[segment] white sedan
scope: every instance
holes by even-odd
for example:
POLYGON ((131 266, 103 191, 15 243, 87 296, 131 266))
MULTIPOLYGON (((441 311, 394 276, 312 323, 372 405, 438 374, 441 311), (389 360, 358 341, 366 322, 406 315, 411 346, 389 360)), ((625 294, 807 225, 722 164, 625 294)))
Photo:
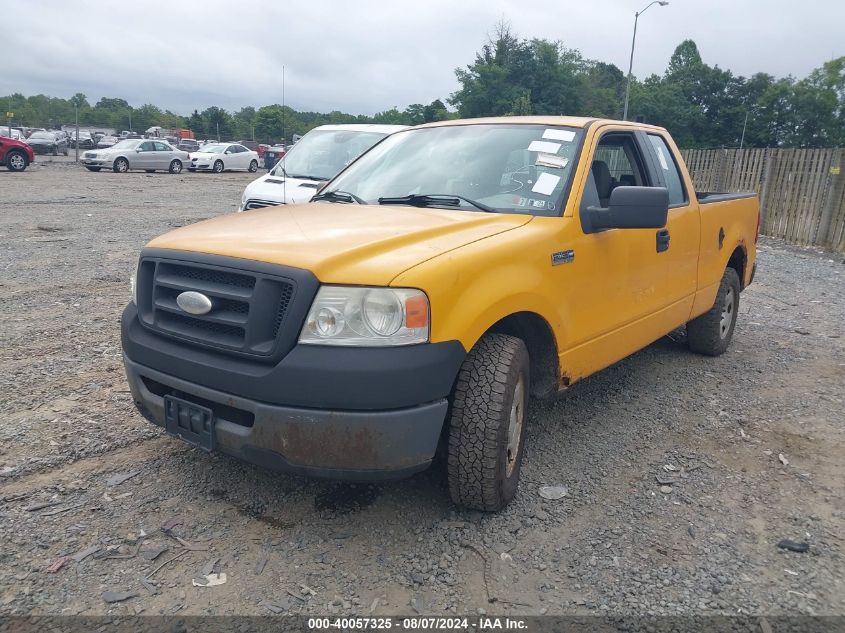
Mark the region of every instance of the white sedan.
POLYGON ((253 151, 242 145, 234 143, 211 143, 191 152, 191 159, 187 169, 192 172, 197 171, 210 171, 216 173, 220 173, 227 170, 246 170, 250 172, 258 171, 259 159, 257 152, 253 151))

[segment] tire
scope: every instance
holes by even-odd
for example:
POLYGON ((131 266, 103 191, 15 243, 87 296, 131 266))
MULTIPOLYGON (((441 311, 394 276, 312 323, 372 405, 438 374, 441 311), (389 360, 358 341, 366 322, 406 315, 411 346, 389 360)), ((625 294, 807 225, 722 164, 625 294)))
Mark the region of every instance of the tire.
POLYGON ((170 164, 168 169, 169 173, 173 174, 177 174, 181 173, 183 166, 181 161, 175 158, 170 164))
POLYGON ((25 170, 29 163, 27 157, 22 151, 13 150, 8 152, 5 159, 6 166, 9 171, 20 172, 25 170))
POLYGON ((250 163, 248 170, 250 172, 256 172, 258 168, 258 163, 256 160, 252 160, 250 163))
POLYGON ((215 173, 222 173, 224 169, 224 165, 222 161, 218 160, 214 163, 212 171, 215 173))
POLYGON ((65 148, 64 152, 63 150, 63 154, 66 158, 68 156, 69 152, 67 148, 65 148))
POLYGON ((52 152, 53 157, 54 156, 58 156, 58 148, 56 147, 55 146, 52 152))
POLYGON ((128 171, 129 167, 128 161, 122 157, 115 160, 113 164, 113 171, 116 173, 125 173, 128 171))
POLYGON ((101 168, 99 167, 86 167, 86 169, 92 172, 99 172, 101 168))
POLYGON ((719 356, 726 351, 731 341, 735 328, 739 305, 740 289, 740 281, 737 272, 732 268, 727 268, 723 275, 713 307, 707 312, 687 323, 687 340, 689 348, 696 353, 712 356, 719 356))
POLYGON ((520 473, 530 380, 528 350, 521 339, 503 334, 486 334, 469 352, 459 372, 452 398, 449 418, 447 472, 451 498, 457 504, 483 511, 497 511, 506 506, 516 494, 520 473))

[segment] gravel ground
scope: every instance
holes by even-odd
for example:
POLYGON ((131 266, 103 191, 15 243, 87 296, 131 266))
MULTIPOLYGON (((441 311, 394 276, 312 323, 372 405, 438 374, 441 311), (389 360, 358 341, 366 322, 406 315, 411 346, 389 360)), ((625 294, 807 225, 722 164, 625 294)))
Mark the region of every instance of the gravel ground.
POLYGON ((173 227, 232 211, 252 174, 93 174, 63 159, 39 161, 22 174, 0 173, 0 501, 0 614, 269 614, 273 613, 404 614, 794 614, 845 615, 844 531, 845 445, 843 441, 845 270, 842 257, 762 239, 757 281, 744 293, 733 346, 721 359, 689 354, 680 331, 570 389, 566 394, 532 406, 520 495, 503 513, 486 515, 457 508, 450 501, 441 468, 396 483, 354 486, 270 473, 228 458, 196 451, 150 427, 133 409, 121 366, 118 317, 129 296, 128 278, 140 247, 149 239, 173 227), (537 494, 543 484, 564 484, 569 494, 554 502, 537 494), (224 586, 193 586, 192 579, 217 571, 227 574, 224 586), (809 551, 800 554, 777 548, 782 539, 809 543, 809 551))

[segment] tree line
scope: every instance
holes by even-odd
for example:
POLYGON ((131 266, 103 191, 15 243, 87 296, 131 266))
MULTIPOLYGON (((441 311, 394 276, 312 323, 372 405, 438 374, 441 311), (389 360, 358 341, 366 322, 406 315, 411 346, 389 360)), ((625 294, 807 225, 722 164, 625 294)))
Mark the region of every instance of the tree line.
MULTIPOLYGON (((80 125, 131 129, 142 131, 153 125, 190 128, 200 138, 253 139, 266 142, 288 140, 321 124, 372 123, 413 125, 446 119, 509 115, 572 115, 618 119, 622 117, 626 80, 624 72, 613 64, 584 58, 577 49, 567 48, 561 41, 519 38, 506 23, 500 23, 468 66, 454 70, 460 87, 444 100, 437 99, 428 104, 411 104, 401 111, 396 107, 368 116, 335 111, 327 113, 300 111, 276 104, 256 108, 249 106, 230 112, 215 105, 185 116, 148 104, 135 108, 122 99, 103 97, 92 106, 83 93, 69 99, 15 94, 0 99, 0 112, 14 111, 16 124, 43 127, 73 123, 78 113, 80 125)), ((804 78, 777 78, 762 71, 747 78, 704 62, 694 41, 688 39, 677 46, 663 74, 632 80, 628 118, 668 128, 681 148, 736 147, 742 142, 747 147, 832 147, 845 145, 845 56, 824 63, 804 78)))

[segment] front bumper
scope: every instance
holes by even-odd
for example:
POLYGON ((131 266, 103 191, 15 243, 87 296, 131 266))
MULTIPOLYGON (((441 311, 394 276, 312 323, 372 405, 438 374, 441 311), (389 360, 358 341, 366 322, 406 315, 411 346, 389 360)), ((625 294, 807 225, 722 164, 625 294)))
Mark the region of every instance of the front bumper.
POLYGON ((276 364, 249 361, 187 345, 152 333, 140 324, 134 304, 129 304, 122 317, 122 339, 126 372, 135 404, 145 418, 157 425, 165 427, 164 396, 174 396, 213 410, 216 449, 270 469, 341 479, 365 480, 402 477, 426 468, 433 458, 448 408, 448 396, 465 353, 459 341, 385 349, 296 346, 276 364))
POLYGON ((213 166, 211 163, 195 163, 191 162, 188 166, 188 170, 211 170, 213 166))

